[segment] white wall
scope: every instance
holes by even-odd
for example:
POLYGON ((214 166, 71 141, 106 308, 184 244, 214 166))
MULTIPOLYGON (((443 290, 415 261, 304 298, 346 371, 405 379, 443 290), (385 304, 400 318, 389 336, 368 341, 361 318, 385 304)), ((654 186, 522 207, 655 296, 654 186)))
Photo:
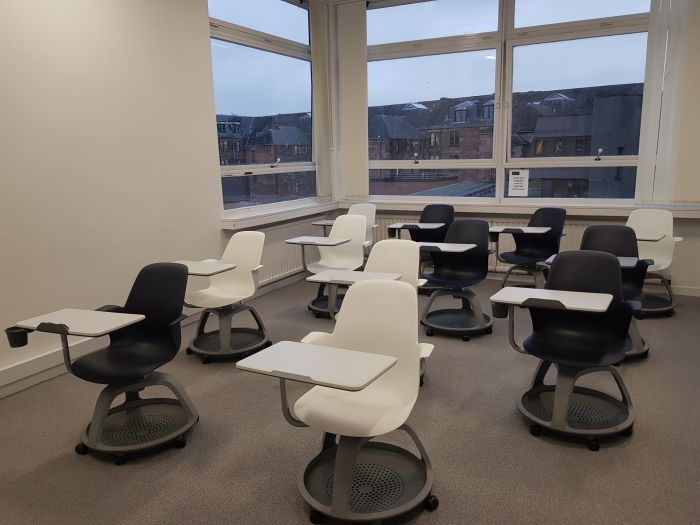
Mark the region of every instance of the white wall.
MULTIPOLYGON (((150 262, 218 255, 223 244, 219 224, 222 213, 206 0, 8 0, 0 7, 0 115, 0 280, 0 328, 20 320, 66 306, 90 308, 107 303, 122 303, 139 268, 150 262)), ((9 349, 3 336, 0 341, 0 374, 13 364, 57 347, 57 338, 32 334, 29 348, 9 349)))

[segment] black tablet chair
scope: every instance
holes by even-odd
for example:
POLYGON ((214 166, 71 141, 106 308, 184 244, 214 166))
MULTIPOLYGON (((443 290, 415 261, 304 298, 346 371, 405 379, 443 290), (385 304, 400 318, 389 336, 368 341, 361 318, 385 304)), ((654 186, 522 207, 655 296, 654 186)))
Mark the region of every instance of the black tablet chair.
POLYGON ((454 207, 450 205, 440 204, 429 204, 424 207, 419 220, 420 223, 444 223, 444 226, 436 229, 424 230, 418 230, 408 229, 412 240, 418 242, 443 242, 451 224, 454 222, 454 207))
MULTIPOLYGON (((641 319, 643 315, 642 309, 643 295, 643 288, 648 268, 654 262, 647 259, 639 259, 638 244, 635 231, 631 227, 620 225, 597 225, 587 227, 583 235, 580 247, 581 250, 595 250, 609 253, 618 257, 638 258, 636 265, 632 268, 622 268, 621 272, 624 299, 635 305, 634 316, 641 319)), ((633 318, 629 330, 630 348, 626 357, 634 357, 647 358, 649 350, 649 344, 641 337, 637 322, 633 318)))
POLYGON ((421 324, 426 326, 426 335, 430 336, 437 332, 458 336, 468 341, 471 334, 491 333, 493 321, 483 313, 478 296, 469 288, 486 278, 488 271, 489 245, 489 224, 481 220, 456 220, 450 227, 444 240, 445 243, 473 244, 477 247, 465 252, 430 252, 433 262, 433 272, 424 275, 429 285, 436 288, 431 295, 421 318, 421 324), (431 307, 437 298, 445 295, 460 299, 462 304, 460 308, 444 309, 431 311, 431 307))
POLYGON ((173 263, 156 263, 144 267, 137 276, 124 307, 106 305, 98 310, 145 315, 145 320, 109 334, 110 341, 107 347, 81 357, 71 363, 68 347, 64 344, 64 362, 69 372, 83 380, 107 385, 99 395, 92 419, 75 450, 78 454, 96 451, 115 455, 115 463, 125 463, 125 454, 161 446, 170 442, 182 448, 186 443, 186 433, 198 421, 198 413, 183 387, 169 375, 156 370, 176 357, 181 341, 180 326, 182 309, 188 275, 185 265, 173 263), (139 392, 151 386, 163 386, 172 391, 176 398, 141 398, 139 392), (121 405, 110 408, 114 400, 123 393, 126 397, 121 405))
MULTIPOLYGON (((529 389, 517 403, 518 409, 531 423, 530 432, 537 436, 543 428, 564 434, 587 438, 590 450, 597 450, 599 446, 598 437, 618 434, 631 435, 634 418, 632 402, 620 374, 613 365, 623 359, 628 348, 627 334, 632 316, 632 305, 624 301, 618 259, 607 253, 588 251, 570 251, 558 255, 551 267, 546 285, 546 289, 609 294, 613 297, 607 311, 601 313, 567 310, 561 302, 530 298, 521 305, 529 309, 533 332, 523 343, 524 350, 514 343, 513 328, 513 306, 508 306, 509 336, 517 350, 528 353, 542 360, 537 369, 529 389), (583 376, 595 372, 607 372, 611 374, 621 394, 621 399, 595 389, 575 386, 576 382, 583 376), (557 370, 555 385, 544 384, 545 375, 553 363, 557 370)), ((502 316, 502 305, 494 304, 494 316, 502 316)))
POLYGON ((533 214, 528 223, 528 227, 547 227, 551 228, 547 233, 541 234, 512 233, 516 247, 515 251, 497 254, 500 261, 513 265, 507 272, 502 282, 501 288, 505 286, 508 279, 513 271, 518 270, 522 271, 533 276, 537 288, 543 288, 545 277, 544 270, 537 264, 543 262, 553 255, 558 253, 566 217, 566 210, 562 208, 540 208, 533 214))

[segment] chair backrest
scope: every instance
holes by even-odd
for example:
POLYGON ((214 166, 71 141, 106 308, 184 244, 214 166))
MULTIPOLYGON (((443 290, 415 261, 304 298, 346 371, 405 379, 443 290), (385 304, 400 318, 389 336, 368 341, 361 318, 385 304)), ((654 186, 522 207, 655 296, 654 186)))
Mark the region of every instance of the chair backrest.
POLYGON ((405 282, 417 289, 418 284, 420 257, 420 251, 417 243, 409 240, 397 239, 390 239, 380 241, 374 245, 365 264, 364 272, 373 272, 396 273, 401 275, 401 281, 405 282))
POLYGON ((632 211, 627 221, 626 225, 632 228, 638 236, 655 236, 666 235, 659 241, 638 241, 639 258, 654 260, 654 268, 659 270, 667 268, 671 265, 675 248, 673 215, 670 211, 659 209, 638 209, 632 211))
POLYGON ((594 225, 587 227, 583 234, 580 246, 580 250, 591 250, 605 252, 609 253, 618 257, 639 257, 638 246, 635 232, 631 227, 620 225, 594 225))
POLYGON ((454 207, 450 205, 440 204, 429 204, 424 207, 420 217, 419 222, 424 223, 443 223, 446 225, 438 229, 426 230, 409 230, 410 235, 412 240, 419 242, 443 242, 446 234, 450 226, 454 220, 454 207))
POLYGON ((576 311, 558 310, 530 307, 533 329, 533 334, 561 353, 562 359, 573 360, 582 352, 589 354, 603 354, 619 351, 625 343, 631 319, 631 310, 624 306, 620 267, 617 258, 611 254, 595 251, 568 251, 557 255, 550 269, 546 284, 546 289, 611 294, 613 298, 608 310, 603 313, 593 313, 576 311))
POLYGON ((332 346, 366 352, 395 356, 399 360, 390 370, 379 378, 375 383, 393 391, 407 402, 414 402, 418 394, 419 380, 418 311, 417 293, 413 287, 401 281, 376 281, 360 281, 351 286, 345 295, 341 315, 338 319, 331 337, 327 339, 332 346))
POLYGON ((346 214, 336 218, 329 234, 329 238, 350 238, 349 242, 337 246, 329 247, 319 247, 320 257, 320 263, 333 268, 346 269, 355 269, 361 267, 364 261, 364 250, 363 245, 365 240, 366 230, 366 218, 361 215, 356 215, 346 214))
POLYGON ((122 340, 155 342, 160 345, 161 349, 174 357, 179 349, 181 341, 181 333, 179 324, 171 325, 182 313, 188 278, 188 271, 186 266, 176 263, 155 263, 146 266, 139 272, 133 284, 125 304, 121 311, 125 313, 141 314, 147 317, 143 321, 113 332, 109 336, 112 343, 122 340))
MULTIPOLYGON (((609 253, 618 257, 639 257, 638 246, 634 230, 628 226, 618 225, 594 225, 586 228, 581 241, 581 250, 592 250, 609 253)), ((647 271, 647 265, 640 260, 634 268, 625 268, 621 270, 623 293, 626 300, 642 300, 641 296, 647 271)))
POLYGON ((365 217, 367 222, 366 227, 365 241, 368 241, 370 244, 374 242, 373 236, 374 232, 374 227, 376 216, 376 205, 369 203, 358 203, 350 206, 348 210, 348 215, 361 215, 365 217))
POLYGON ((540 208, 533 214, 528 223, 528 226, 541 227, 551 227, 550 231, 544 234, 539 235, 521 234, 512 234, 516 245, 515 253, 522 256, 538 258, 544 260, 559 252, 560 241, 566 218, 566 210, 562 208, 540 208))
POLYGON ((188 275, 187 267, 177 263, 152 263, 141 269, 133 284, 123 309, 125 313, 141 314, 147 317, 145 321, 149 324, 153 323, 157 324, 168 325, 177 319, 182 313, 188 275))
POLYGON ((260 265, 265 241, 265 233, 253 231, 243 231, 233 234, 221 258, 222 262, 236 264, 236 268, 210 277, 210 286, 221 290, 230 295, 243 299, 253 296, 256 290, 256 280, 252 270, 260 265))
POLYGON ((467 244, 476 244, 476 247, 465 252, 456 253, 440 252, 431 252, 434 269, 433 276, 443 279, 473 283, 483 280, 488 275, 489 243, 489 225, 486 221, 474 219, 455 220, 451 225, 444 240, 446 243, 467 244))

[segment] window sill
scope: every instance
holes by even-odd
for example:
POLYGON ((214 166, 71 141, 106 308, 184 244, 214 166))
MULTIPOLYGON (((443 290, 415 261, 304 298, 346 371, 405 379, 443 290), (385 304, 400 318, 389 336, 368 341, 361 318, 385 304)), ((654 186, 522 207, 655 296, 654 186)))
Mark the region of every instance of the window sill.
POLYGON ((302 199, 267 205, 257 206, 224 211, 224 215, 221 220, 221 230, 238 230, 290 220, 336 210, 338 206, 338 201, 319 199, 302 199))

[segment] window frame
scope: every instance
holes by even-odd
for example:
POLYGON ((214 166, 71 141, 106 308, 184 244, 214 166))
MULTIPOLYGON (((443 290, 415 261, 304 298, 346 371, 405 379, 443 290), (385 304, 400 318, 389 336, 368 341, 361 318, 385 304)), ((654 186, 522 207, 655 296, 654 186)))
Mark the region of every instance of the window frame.
MULTIPOLYGON (((311 75, 311 46, 239 25, 210 17, 209 21, 210 31, 210 38, 226 42, 302 60, 309 63, 311 75)), ((316 188, 319 184, 319 176, 316 160, 315 134, 312 132, 311 149, 311 160, 307 162, 281 162, 277 164, 250 164, 220 165, 220 177, 247 177, 255 175, 268 175, 276 173, 294 173, 312 171, 316 172, 316 188)), ((310 199, 316 202, 321 202, 317 196, 290 200, 253 206, 224 210, 225 216, 251 213, 253 209, 257 212, 263 212, 281 207, 288 207, 298 202, 307 205, 310 199)), ((311 107, 312 130, 314 117, 313 104, 313 78, 311 77, 311 90, 309 94, 311 107)))
MULTIPOLYGON (((411 160, 379 161, 369 160, 369 169, 462 168, 466 169, 495 168, 495 197, 455 197, 450 199, 420 196, 368 195, 369 200, 380 202, 449 202, 463 203, 467 202, 516 205, 561 204, 561 198, 524 198, 510 199, 505 194, 505 179, 509 169, 585 167, 636 167, 635 196, 628 199, 582 198, 566 198, 566 206, 629 206, 649 192, 640 173, 641 155, 603 156, 597 161, 594 156, 568 156, 512 158, 511 149, 513 50, 515 46, 637 33, 647 33, 647 46, 644 85, 644 98, 660 96, 650 89, 655 83, 649 81, 653 70, 652 57, 649 51, 652 34, 651 21, 654 7, 652 2, 651 12, 519 28, 514 27, 515 0, 499 0, 498 30, 493 32, 382 44, 367 46, 367 61, 376 61, 470 51, 496 50, 496 71, 493 113, 493 146, 491 159, 457 159, 421 160, 417 163, 411 160)), ((640 140, 646 128, 654 125, 654 118, 643 103, 640 133, 640 140)), ((408 1, 370 2, 370 9, 412 3, 408 1)))

